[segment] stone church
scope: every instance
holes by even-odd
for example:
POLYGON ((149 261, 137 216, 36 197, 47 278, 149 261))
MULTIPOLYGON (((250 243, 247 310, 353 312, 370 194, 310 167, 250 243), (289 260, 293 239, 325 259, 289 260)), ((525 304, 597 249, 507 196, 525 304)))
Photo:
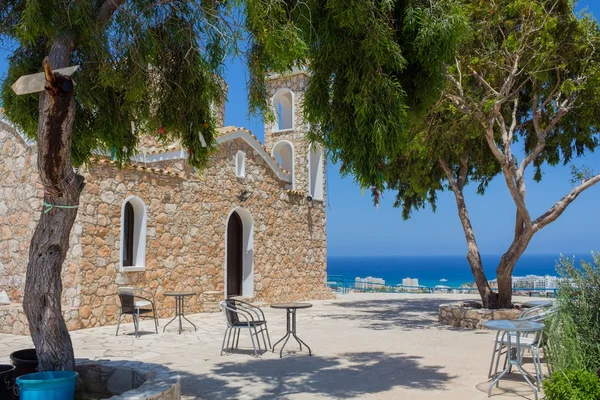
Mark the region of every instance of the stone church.
MULTIPOLYGON (((322 148, 308 143, 305 137, 307 127, 302 117, 302 104, 309 77, 306 72, 298 70, 286 75, 269 77, 268 86, 277 119, 273 126, 265 126, 264 145, 247 129, 231 126, 219 128, 218 146, 206 170, 196 171, 186 163, 186 152, 177 142, 165 147, 145 138, 132 164, 119 170, 108 157, 98 156, 82 172, 86 179, 77 218, 70 237, 70 249, 63 267, 63 313, 70 330, 116 323, 119 305, 117 287, 132 286, 149 290, 155 294, 160 317, 174 315, 174 301, 163 292, 184 290, 196 293, 185 304, 186 313, 217 311, 219 300, 234 295, 266 303, 331 298, 326 286, 326 249, 325 162, 322 148)), ((42 189, 38 179, 36 144, 26 140, 0 114, 0 292, 6 304, 0 304, 0 333, 28 334, 28 326, 21 306, 30 240, 42 209, 42 189)), ((221 126, 224 119, 224 106, 216 112, 221 126)))

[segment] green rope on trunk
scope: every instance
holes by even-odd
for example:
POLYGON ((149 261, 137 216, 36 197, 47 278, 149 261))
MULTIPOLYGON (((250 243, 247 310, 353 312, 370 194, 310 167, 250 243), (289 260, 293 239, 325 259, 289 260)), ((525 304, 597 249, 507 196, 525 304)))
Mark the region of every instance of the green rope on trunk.
POLYGON ((77 208, 78 208, 78 205, 70 205, 72 206, 66 205, 61 205, 51 204, 44 201, 43 202, 43 206, 46 207, 47 207, 43 212, 44 214, 47 213, 54 208, 72 209, 77 208))

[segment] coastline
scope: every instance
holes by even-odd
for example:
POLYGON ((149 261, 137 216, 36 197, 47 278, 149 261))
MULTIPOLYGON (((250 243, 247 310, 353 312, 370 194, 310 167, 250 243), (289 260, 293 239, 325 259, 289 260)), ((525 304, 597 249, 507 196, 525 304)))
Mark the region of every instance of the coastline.
MULTIPOLYGON (((438 255, 434 256, 423 255, 422 256, 328 256, 327 275, 341 277, 346 281, 354 281, 356 277, 364 278, 369 277, 380 278, 384 280, 386 285, 395 286, 402 283, 402 279, 407 278, 418 279, 420 285, 431 287, 442 285, 457 288, 474 281, 469 265, 464 256, 451 255, 447 256, 438 255)), ((556 265, 561 255, 547 254, 545 255, 524 255, 517 264, 513 272, 513 277, 524 277, 531 275, 542 277, 548 276, 557 277, 556 265)), ((484 270, 489 281, 496 279, 495 267, 502 255, 482 255, 484 270)), ((575 257, 577 264, 580 260, 591 261, 592 257, 590 253, 567 256, 570 258, 575 257)))

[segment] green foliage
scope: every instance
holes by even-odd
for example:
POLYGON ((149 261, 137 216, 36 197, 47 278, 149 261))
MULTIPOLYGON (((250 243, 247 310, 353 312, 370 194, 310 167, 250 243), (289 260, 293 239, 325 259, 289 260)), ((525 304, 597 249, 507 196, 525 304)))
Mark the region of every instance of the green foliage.
POLYGON ((361 186, 383 188, 386 179, 383 165, 403 151, 411 120, 419 117, 427 107, 436 101, 443 83, 443 63, 451 60, 458 41, 467 27, 457 3, 452 0, 423 1, 419 0, 334 0, 282 1, 252 0, 246 2, 247 24, 252 33, 250 63, 251 76, 256 78, 250 82, 250 94, 257 105, 266 93, 263 78, 269 70, 281 70, 294 64, 307 65, 312 76, 304 102, 305 115, 312 128, 310 139, 324 144, 333 160, 342 163, 342 173, 354 175, 361 186), (265 58, 264 53, 270 49, 290 47, 289 55, 276 58, 265 58), (281 31, 271 33, 273 26, 286 27, 281 31))
POLYGON ((68 37, 73 49, 68 64, 82 66, 75 76, 77 109, 73 135, 72 150, 74 164, 80 165, 89 159, 93 151, 102 150, 114 154, 120 163, 127 162, 133 154, 141 135, 150 135, 166 142, 178 139, 188 150, 190 164, 200 168, 204 165, 214 144, 215 122, 211 108, 226 99, 221 76, 224 58, 233 51, 240 36, 240 29, 232 20, 233 1, 206 2, 177 0, 166 2, 143 0, 124 1, 113 14, 102 15, 101 10, 106 1, 12 0, 0 4, 0 16, 10 17, 0 22, 0 38, 19 44, 10 61, 8 76, 2 87, 2 100, 7 116, 31 138, 35 138, 38 122, 38 94, 16 96, 9 87, 19 76, 40 72, 43 59, 57 40, 68 37), (200 133, 209 146, 203 148, 200 133))
POLYGON ((600 367, 600 254, 594 254, 593 263, 582 261, 580 267, 575 266, 573 259, 567 258, 562 258, 557 269, 562 278, 557 295, 559 311, 547 327, 548 344, 547 351, 550 365, 555 371, 578 370, 583 370, 595 373, 600 367))
POLYGON ((566 370, 564 371, 557 371, 552 374, 551 378, 545 380, 543 386, 546 397, 550 400, 598 400, 600 397, 600 381, 596 373, 583 370, 566 370))
MULTIPOLYGON (((511 156, 518 168, 517 155, 531 153, 537 146, 539 137, 532 120, 533 110, 539 110, 541 130, 548 129, 543 150, 533 161, 535 179, 541 181, 543 165, 569 164, 573 159, 597 148, 599 144, 600 108, 600 32, 594 19, 588 15, 575 15, 573 2, 549 0, 503 0, 495 2, 463 0, 462 4, 469 22, 469 35, 463 33, 455 59, 447 64, 447 79, 439 101, 427 110, 425 117, 411 120, 410 133, 404 135, 400 153, 384 163, 387 188, 397 191, 396 206, 401 207, 406 219, 413 211, 429 205, 435 210, 436 192, 449 188, 448 177, 439 165, 440 160, 446 161, 456 180, 466 164, 466 176, 463 184, 476 183, 478 193, 483 194, 489 182, 503 170, 486 140, 486 128, 496 109, 509 128, 517 101, 511 156), (553 126, 553 120, 566 98, 573 105, 553 126), (517 56, 519 57, 518 72, 507 85, 510 90, 503 91, 517 56)), ((492 125, 494 139, 500 150, 504 151, 499 121, 492 125)))

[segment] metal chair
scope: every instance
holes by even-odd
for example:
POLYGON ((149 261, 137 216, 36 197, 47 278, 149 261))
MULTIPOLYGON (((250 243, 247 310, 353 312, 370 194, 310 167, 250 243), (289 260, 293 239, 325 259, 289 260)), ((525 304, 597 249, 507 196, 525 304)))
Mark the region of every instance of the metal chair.
POLYGON ((154 295, 148 291, 131 287, 120 287, 118 290, 118 295, 120 300, 121 306, 119 313, 116 336, 118 336, 122 315, 132 315, 134 324, 135 333, 135 337, 139 337, 139 327, 140 317, 150 317, 154 319, 156 333, 158 333, 158 328, 159 324, 155 306, 156 301, 154 295))
POLYGON ((262 311, 257 307, 245 302, 238 300, 228 299, 220 302, 221 307, 226 319, 227 327, 224 334, 222 346, 221 355, 229 349, 238 348, 240 335, 242 329, 248 329, 253 348, 254 354, 257 358, 262 350, 259 335, 262 335, 265 351, 270 348, 270 340, 267 328, 266 320, 262 311), (269 341, 268 347, 265 336, 265 332, 269 341), (256 346, 258 344, 258 351, 256 346))
MULTIPOLYGON (((521 334, 520 338, 521 354, 518 355, 521 365, 525 350, 530 351, 535 370, 536 383, 539 391, 541 386, 542 374, 542 365, 540 353, 543 343, 543 330, 535 333, 535 337, 529 337, 527 333, 521 334)), ((497 374, 500 358, 505 354, 504 367, 505 369, 508 359, 508 352, 516 349, 516 332, 504 332, 496 336, 492 358, 488 377, 491 378, 497 374), (511 335, 510 340, 510 349, 508 348, 509 342, 507 335, 511 335)), ((544 323, 545 320, 555 314, 558 309, 554 306, 538 306, 524 310, 520 315, 518 320, 522 320, 539 323, 544 323)))

